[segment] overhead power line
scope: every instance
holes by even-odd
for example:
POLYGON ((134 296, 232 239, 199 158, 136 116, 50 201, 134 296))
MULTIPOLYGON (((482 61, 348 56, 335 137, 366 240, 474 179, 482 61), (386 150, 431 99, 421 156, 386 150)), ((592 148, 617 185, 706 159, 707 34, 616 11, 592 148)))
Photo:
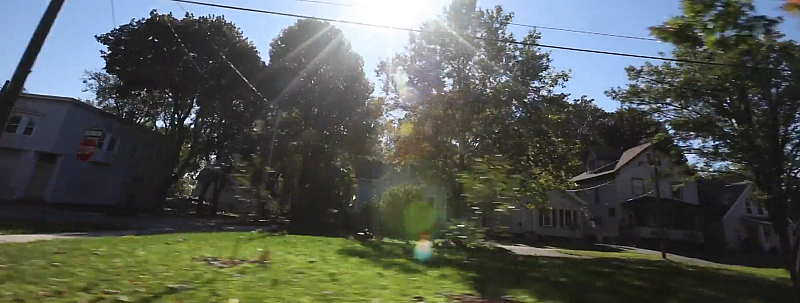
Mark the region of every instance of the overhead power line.
MULTIPOLYGON (((715 66, 725 66, 745 68, 753 68, 776 69, 769 67, 764 67, 745 65, 736 65, 724 63, 673 58, 625 53, 599 50, 534 43, 523 42, 514 40, 489 38, 473 36, 463 36, 465 37, 480 40, 500 43, 504 43, 538 47, 578 52, 644 59, 656 60, 670 62, 708 65, 715 66)), ((289 13, 226 5, 188 0, 166 0, 169 1, 211 7, 243 11, 303 19, 309 19, 337 23, 393 30, 397 30, 418 33, 448 33, 448 32, 406 28, 386 25, 382 25, 348 20, 318 17, 289 13)))
POLYGON ((316 0, 294 0, 292 1, 304 2, 313 3, 330 5, 346 7, 355 7, 358 5, 352 4, 341 3, 324 1, 316 0))
POLYGON ((544 26, 524 24, 511 22, 508 24, 522 27, 526 27, 536 29, 544 29, 558 31, 568 32, 575 33, 596 35, 603 36, 636 40, 657 42, 661 42, 659 40, 654 38, 633 36, 607 33, 587 31, 570 29, 561 28, 544 26))
MULTIPOLYGON (((657 39, 648 37, 642 37, 626 35, 606 33, 571 29, 562 28, 556 27, 535 25, 511 22, 507 24, 515 26, 531 28, 536 29, 544 29, 549 30, 583 34, 587 34, 619 38, 644 41, 661 42, 657 39)), ((329 5, 345 7, 356 7, 359 5, 325 1, 315 0, 292 0, 294 1, 329 5)))
POLYGON ((117 26, 116 18, 115 13, 115 9, 114 0, 111 0, 110 3, 111 14, 112 20, 112 26, 115 27, 117 26))

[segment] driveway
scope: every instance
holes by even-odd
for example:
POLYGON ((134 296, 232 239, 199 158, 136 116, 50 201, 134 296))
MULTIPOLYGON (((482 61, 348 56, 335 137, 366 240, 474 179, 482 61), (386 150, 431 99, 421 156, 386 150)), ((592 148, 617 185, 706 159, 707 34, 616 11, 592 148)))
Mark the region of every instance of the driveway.
POLYGON ((591 257, 573 255, 565 254, 560 252, 555 249, 547 248, 530 247, 530 246, 520 244, 508 245, 502 245, 498 244, 497 246, 519 255, 535 256, 546 257, 569 258, 582 259, 590 259, 591 257))

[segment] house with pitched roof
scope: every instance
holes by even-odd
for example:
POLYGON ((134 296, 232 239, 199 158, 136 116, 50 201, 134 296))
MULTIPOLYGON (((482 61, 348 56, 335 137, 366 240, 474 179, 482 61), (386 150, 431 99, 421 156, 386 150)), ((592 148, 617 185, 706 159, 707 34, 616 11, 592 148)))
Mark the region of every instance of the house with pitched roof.
POLYGON ((3 135, 0 139, 0 201, 38 202, 116 207, 152 208, 163 195, 156 190, 170 172, 166 165, 170 156, 162 134, 114 115, 74 98, 23 93, 19 97, 2 129, 3 135), (100 134, 93 155, 82 161, 78 155, 79 145, 85 138, 87 131, 100 134))
POLYGON ((615 159, 611 158, 616 154, 605 152, 589 152, 584 161, 587 171, 570 179, 580 187, 575 191, 579 197, 587 203, 595 228, 587 232, 587 237, 594 237, 596 241, 613 243, 634 244, 647 242, 654 243, 665 237, 673 241, 700 243, 704 242, 703 229, 703 210, 700 205, 696 182, 685 182, 686 177, 675 167, 668 154, 661 152, 651 143, 646 143, 624 151, 615 159))
POLYGON ((704 202, 706 227, 704 231, 711 247, 729 250, 741 250, 753 252, 777 252, 780 246, 778 236, 769 220, 768 212, 763 205, 752 198, 752 194, 755 189, 753 184, 749 182, 744 182, 729 184, 714 180, 703 180, 700 185, 699 193, 701 198, 704 202))

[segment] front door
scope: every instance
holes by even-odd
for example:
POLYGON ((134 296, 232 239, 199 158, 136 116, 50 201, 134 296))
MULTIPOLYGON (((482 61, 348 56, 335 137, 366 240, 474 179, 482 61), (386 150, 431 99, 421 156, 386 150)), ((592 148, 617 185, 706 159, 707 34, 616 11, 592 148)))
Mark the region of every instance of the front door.
POLYGON ((25 192, 22 196, 22 199, 34 201, 45 201, 45 195, 55 168, 58 157, 57 154, 38 152, 36 154, 37 160, 31 177, 25 192))

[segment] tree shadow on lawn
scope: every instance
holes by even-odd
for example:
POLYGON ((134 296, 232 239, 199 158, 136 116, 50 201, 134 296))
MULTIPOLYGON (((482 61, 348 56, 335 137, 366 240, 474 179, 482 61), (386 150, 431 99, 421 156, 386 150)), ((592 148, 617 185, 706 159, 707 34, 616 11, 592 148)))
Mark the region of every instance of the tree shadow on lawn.
MULTIPOLYGON (((440 249, 427 267, 450 267, 460 270, 481 296, 493 299, 521 291, 541 301, 573 302, 799 302, 788 278, 768 279, 719 268, 693 266, 658 260, 608 258, 581 259, 522 256, 487 248, 470 248, 465 250, 449 249, 440 249)), ((414 268, 410 245, 399 243, 362 242, 363 249, 352 248, 340 250, 340 254, 369 260, 387 269, 394 269, 404 273, 418 273, 419 269, 414 268)))

